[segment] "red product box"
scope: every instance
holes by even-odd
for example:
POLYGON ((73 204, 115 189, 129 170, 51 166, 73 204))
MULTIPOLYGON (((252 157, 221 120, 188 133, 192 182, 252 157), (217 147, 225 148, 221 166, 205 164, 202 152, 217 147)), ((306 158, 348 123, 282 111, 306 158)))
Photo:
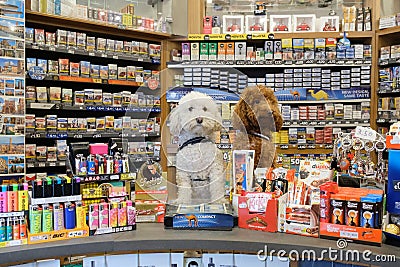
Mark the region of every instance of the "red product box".
POLYGON ((251 206, 250 202, 255 200, 257 194, 273 194, 271 193, 251 193, 246 196, 238 196, 238 226, 241 228, 261 231, 272 232, 278 232, 278 199, 272 199, 267 200, 265 211, 261 212, 254 212, 251 210, 251 206))
POLYGON ((205 16, 203 20, 203 34, 211 34, 212 32, 212 23, 213 19, 212 16, 205 16))

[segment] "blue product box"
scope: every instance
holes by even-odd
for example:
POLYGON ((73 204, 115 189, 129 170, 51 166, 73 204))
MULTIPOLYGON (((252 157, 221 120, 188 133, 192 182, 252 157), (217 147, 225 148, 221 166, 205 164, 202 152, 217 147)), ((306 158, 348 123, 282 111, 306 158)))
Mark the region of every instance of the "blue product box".
POLYGON ((400 150, 389 150, 388 174, 387 197, 387 212, 395 214, 400 214, 400 175, 399 177, 400 171, 400 150))

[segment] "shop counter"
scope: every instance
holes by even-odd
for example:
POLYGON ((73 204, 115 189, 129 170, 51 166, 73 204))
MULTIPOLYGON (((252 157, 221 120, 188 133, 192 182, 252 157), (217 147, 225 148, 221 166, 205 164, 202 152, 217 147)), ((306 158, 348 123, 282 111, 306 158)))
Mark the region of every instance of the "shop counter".
MULTIPOLYGON (((312 249, 320 256, 323 249, 338 249, 336 241, 279 233, 270 233, 236 228, 231 231, 203 231, 181 230, 166 230, 162 224, 143 223, 137 225, 136 231, 103 235, 77 239, 33 245, 27 245, 12 247, 0 248, 0 266, 6 266, 18 262, 29 262, 35 260, 54 258, 60 258, 67 256, 113 253, 160 252, 193 250, 230 252, 255 254, 267 246, 269 252, 274 249, 277 253, 280 249, 289 252, 296 249, 301 255, 302 251, 312 249)), ((374 255, 396 255, 396 262, 374 263, 379 266, 397 266, 400 261, 400 248, 383 244, 382 247, 371 246, 349 243, 345 250, 371 251, 370 259, 374 259, 374 255)), ((373 264, 373 262, 366 262, 360 257, 360 263, 373 264)), ((328 258, 328 254, 324 255, 328 258)))

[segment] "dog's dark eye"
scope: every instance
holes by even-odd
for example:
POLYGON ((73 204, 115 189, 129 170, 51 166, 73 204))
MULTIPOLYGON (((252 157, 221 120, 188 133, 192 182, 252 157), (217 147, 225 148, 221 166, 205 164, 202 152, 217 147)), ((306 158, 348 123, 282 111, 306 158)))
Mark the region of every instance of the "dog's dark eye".
POLYGON ((203 107, 203 111, 207 111, 207 108, 205 107, 203 107))
POLYGON ((190 113, 193 109, 193 107, 189 107, 188 111, 189 109, 190 113))
POLYGON ((258 99, 254 101, 255 104, 259 104, 260 103, 260 99, 259 101, 258 99))

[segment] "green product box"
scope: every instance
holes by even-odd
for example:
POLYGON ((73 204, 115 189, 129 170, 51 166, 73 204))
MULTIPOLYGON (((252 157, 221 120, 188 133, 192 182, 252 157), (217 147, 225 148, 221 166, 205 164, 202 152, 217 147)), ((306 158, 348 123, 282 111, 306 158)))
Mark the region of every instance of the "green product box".
POLYGON ((217 43, 208 43, 208 54, 209 60, 217 60, 217 53, 218 47, 217 43))
POLYGON ((201 43, 200 46, 200 60, 209 60, 209 44, 207 43, 201 43))

